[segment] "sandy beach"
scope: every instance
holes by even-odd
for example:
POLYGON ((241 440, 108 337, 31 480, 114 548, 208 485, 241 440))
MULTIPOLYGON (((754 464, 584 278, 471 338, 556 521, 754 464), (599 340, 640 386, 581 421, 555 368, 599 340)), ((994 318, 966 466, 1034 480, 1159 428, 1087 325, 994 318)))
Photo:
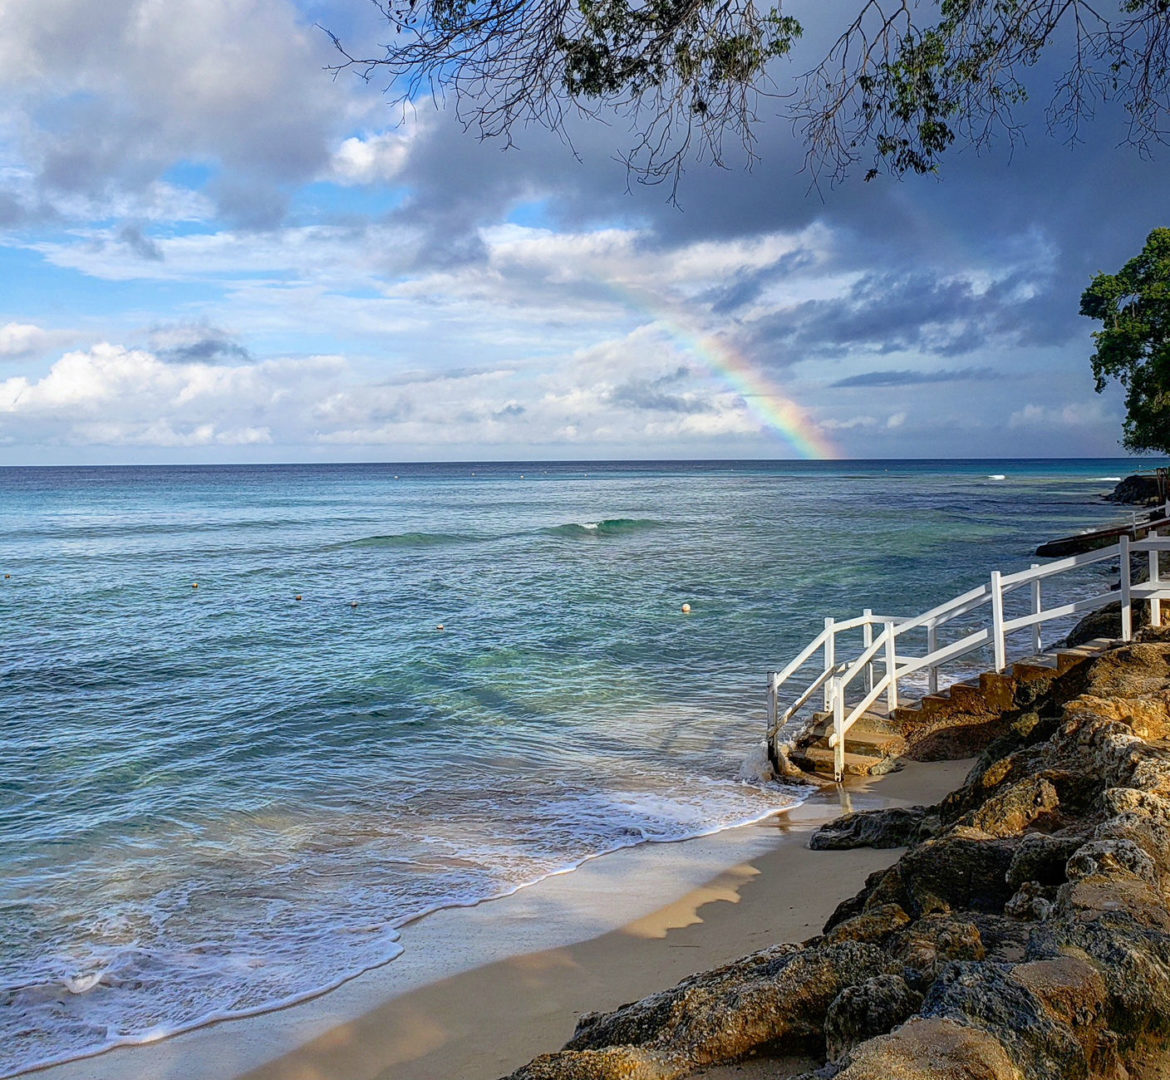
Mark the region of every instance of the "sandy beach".
POLYGON ((858 890, 870 872, 894 862, 900 851, 811 852, 807 836, 819 824, 846 810, 935 801, 962 781, 968 761, 930 764, 909 763, 898 773, 815 794, 801 806, 757 824, 681 843, 642 845, 593 860, 581 868, 476 907, 438 912, 403 928, 403 956, 310 1001, 250 1018, 227 1021, 142 1046, 126 1047, 36 1073, 45 1080, 371 1080, 492 1080, 568 1040, 581 1013, 611 1008, 673 984, 692 972, 720 965, 774 942, 798 941, 815 934, 838 903, 858 890))

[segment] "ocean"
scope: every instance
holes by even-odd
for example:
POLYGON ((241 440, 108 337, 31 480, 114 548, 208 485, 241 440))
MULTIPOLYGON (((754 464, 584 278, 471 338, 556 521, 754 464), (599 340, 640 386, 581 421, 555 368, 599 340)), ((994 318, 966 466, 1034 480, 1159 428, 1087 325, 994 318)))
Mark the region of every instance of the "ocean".
MULTIPOLYGON (((301 999, 396 957, 399 926, 430 911, 494 898, 622 846, 687 838, 761 819, 804 798, 800 789, 759 779, 767 671, 781 667, 832 615, 913 614, 985 580, 990 570, 1026 568, 1037 543, 1128 515, 1098 497, 1135 466, 1120 460, 991 461, 498 463, 0 469, 0 1076, 301 999)), ((1100 566, 1053 588, 1048 603, 1100 584, 1100 566)))

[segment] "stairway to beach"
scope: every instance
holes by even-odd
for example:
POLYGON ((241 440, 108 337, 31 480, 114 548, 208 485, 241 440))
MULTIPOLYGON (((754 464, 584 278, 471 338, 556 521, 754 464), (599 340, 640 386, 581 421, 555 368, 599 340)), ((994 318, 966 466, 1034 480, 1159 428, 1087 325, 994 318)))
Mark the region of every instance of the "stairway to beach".
MULTIPOLYGON (((1097 638, 1078 646, 1034 655, 1015 662, 1004 673, 986 672, 973 679, 955 683, 938 693, 928 694, 916 702, 896 707, 892 713, 877 704, 862 714, 845 736, 844 775, 857 776, 881 774, 895 768, 899 758, 909 753, 919 759, 931 759, 931 735, 946 729, 949 748, 966 735, 975 753, 983 744, 982 730, 1006 710, 1018 706, 1030 684, 1049 682, 1117 643, 1110 639, 1097 638)), ((823 712, 815 714, 813 721, 791 749, 788 760, 807 773, 831 780, 834 774, 834 753, 828 742, 833 724, 831 713, 823 712)))

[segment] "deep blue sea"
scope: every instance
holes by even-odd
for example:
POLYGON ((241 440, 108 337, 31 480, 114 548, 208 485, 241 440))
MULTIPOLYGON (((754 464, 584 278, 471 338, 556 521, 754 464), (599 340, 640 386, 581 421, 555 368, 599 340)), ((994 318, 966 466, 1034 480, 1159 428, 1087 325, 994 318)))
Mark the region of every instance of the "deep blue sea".
POLYGON ((1135 467, 1129 461, 894 461, 0 468, 0 1074, 303 997, 395 956, 401 924, 432 909, 495 897, 615 847, 693 836, 761 818, 801 797, 753 771, 764 726, 766 671, 780 666, 834 615, 916 613, 1003 570, 1026 567, 1038 542, 1127 515, 1097 497, 1135 467))

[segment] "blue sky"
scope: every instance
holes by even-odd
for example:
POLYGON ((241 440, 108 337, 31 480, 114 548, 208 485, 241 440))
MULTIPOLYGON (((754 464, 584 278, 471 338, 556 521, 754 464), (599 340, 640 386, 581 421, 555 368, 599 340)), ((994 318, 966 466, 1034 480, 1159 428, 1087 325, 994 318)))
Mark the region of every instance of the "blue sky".
POLYGON ((385 36, 374 7, 363 0, 6 0, 0 21, 0 464, 653 457, 796 457, 817 445, 843 457, 1119 455, 1120 394, 1092 392, 1090 324, 1076 314, 1079 294, 1096 270, 1116 270, 1170 214, 1165 154, 1147 161, 1121 146, 1121 120, 1102 108, 1076 147, 1045 133, 1038 106, 1020 142, 952 153, 940 177, 811 187, 788 123, 764 117, 759 162, 751 171, 691 165, 672 206, 662 188, 631 185, 616 158, 626 134, 619 126, 575 126, 576 158, 557 137, 529 128, 509 151, 464 133, 451 114, 424 101, 403 117, 371 83, 325 70, 334 57, 320 21, 360 49, 385 36))

